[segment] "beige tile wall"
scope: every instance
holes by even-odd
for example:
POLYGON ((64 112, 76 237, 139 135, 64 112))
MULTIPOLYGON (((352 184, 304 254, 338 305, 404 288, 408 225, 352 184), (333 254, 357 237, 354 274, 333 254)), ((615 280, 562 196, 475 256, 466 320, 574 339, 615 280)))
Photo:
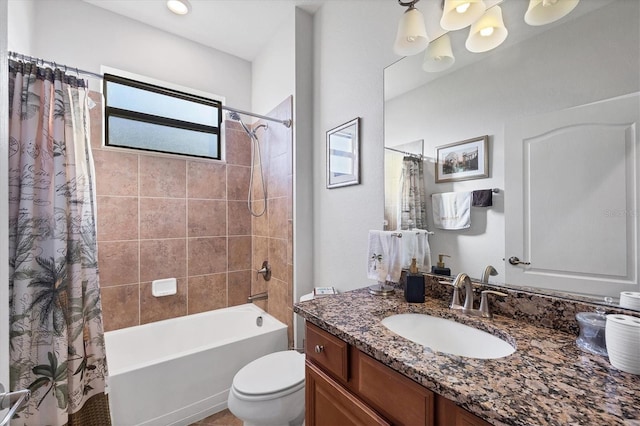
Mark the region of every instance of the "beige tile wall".
MULTIPOLYGON (((269 303, 262 306, 291 327, 293 315, 292 308, 291 162, 292 132, 280 125, 273 124, 266 132, 259 130, 266 179, 269 192, 268 213, 262 218, 252 219, 245 205, 250 175, 250 140, 237 123, 228 123, 225 130, 227 163, 108 150, 102 147, 101 94, 91 93, 97 105, 92 111, 92 142, 95 166, 98 219, 98 242, 101 291, 105 330, 112 330, 244 303, 251 292, 269 291, 269 303), (151 280, 171 277, 177 278, 178 290, 176 295, 157 298, 151 295, 151 280), (273 266, 274 278, 267 284, 255 272, 263 261, 268 259, 273 266)), ((291 98, 275 109, 277 114, 291 114, 291 98)))

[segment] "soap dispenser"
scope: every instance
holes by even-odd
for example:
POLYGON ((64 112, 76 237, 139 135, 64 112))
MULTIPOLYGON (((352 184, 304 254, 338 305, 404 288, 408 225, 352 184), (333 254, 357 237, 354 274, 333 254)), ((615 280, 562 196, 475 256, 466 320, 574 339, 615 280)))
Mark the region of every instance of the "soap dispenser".
POLYGON ((451 276, 451 272, 450 268, 446 267, 444 262, 443 257, 450 257, 449 255, 443 254, 439 254, 439 259, 437 263, 437 266, 432 266, 431 271, 431 272, 435 274, 447 276, 451 276))
POLYGON ((425 299, 425 288, 423 274, 419 274, 416 262, 416 258, 413 258, 410 267, 409 272, 406 277, 405 290, 405 300, 410 303, 424 303, 425 299))

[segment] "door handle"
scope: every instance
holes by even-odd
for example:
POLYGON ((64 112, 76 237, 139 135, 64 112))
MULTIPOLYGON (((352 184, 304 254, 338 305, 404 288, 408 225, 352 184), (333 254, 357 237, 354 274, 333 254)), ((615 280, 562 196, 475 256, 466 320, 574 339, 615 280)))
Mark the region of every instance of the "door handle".
POLYGON ((525 265, 529 265, 532 263, 528 262, 520 261, 519 257, 513 256, 508 259, 508 260, 511 265, 516 265, 520 264, 525 265))
POLYGON ((22 407, 29 399, 31 395, 31 391, 27 389, 13 392, 5 392, 4 388, 0 383, 0 410, 9 408, 9 412, 5 416, 0 422, 0 426, 4 426, 8 424, 11 419, 18 409, 22 407))

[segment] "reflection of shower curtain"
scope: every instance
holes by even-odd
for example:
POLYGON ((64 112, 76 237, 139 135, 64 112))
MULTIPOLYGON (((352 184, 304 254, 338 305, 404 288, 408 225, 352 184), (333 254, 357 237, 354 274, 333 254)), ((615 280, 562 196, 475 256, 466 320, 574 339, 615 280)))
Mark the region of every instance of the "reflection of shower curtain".
POLYGON ((402 172, 400 186, 400 225, 399 229, 410 229, 414 228, 423 229, 427 229, 425 191, 423 165, 422 159, 416 157, 406 156, 403 159, 402 172))
POLYGON ((86 83, 60 71, 9 60, 10 147, 9 154, 10 367, 12 391, 27 388, 32 391, 32 398, 11 423, 17 425, 110 424, 108 405, 104 392, 107 369, 106 365, 98 275, 93 170, 89 139, 86 83))

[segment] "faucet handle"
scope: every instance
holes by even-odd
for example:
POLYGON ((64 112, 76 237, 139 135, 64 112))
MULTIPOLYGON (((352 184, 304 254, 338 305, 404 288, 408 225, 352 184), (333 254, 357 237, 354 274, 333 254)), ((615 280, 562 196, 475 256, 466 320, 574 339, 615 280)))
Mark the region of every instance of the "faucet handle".
POLYGON ((480 308, 481 316, 487 318, 492 318, 493 316, 490 310, 489 305, 488 298, 487 294, 493 294, 497 296, 505 297, 509 294, 492 290, 483 290, 481 293, 481 301, 480 308))
POLYGON ((262 274, 265 281, 269 281, 271 278, 271 267, 266 259, 262 264, 261 269, 257 270, 257 275, 262 274))

